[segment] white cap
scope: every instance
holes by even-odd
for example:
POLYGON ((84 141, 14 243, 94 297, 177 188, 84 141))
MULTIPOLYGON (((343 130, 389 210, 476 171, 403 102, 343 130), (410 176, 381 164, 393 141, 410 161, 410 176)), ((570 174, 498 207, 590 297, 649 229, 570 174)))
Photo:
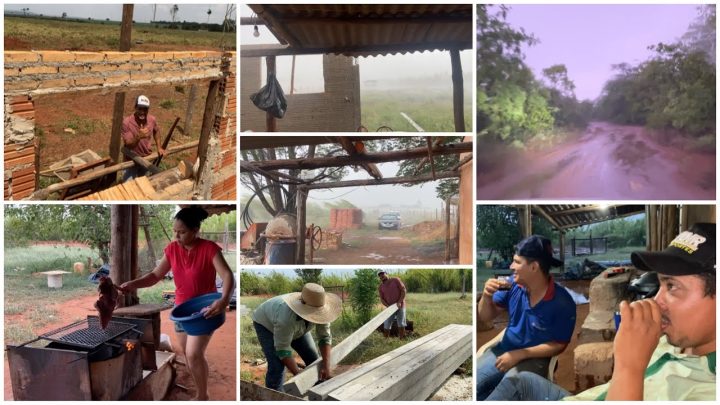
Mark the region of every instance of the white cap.
POLYGON ((136 101, 136 108, 137 106, 141 107, 145 107, 149 108, 150 107, 150 103, 149 98, 143 95, 139 95, 136 101))

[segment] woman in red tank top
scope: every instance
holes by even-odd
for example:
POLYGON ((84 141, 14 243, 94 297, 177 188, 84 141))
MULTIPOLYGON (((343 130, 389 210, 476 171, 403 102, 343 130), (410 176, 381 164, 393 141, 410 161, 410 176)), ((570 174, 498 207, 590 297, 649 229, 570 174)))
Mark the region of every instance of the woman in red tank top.
MULTIPOLYGON (((204 209, 197 207, 182 208, 176 215, 173 227, 176 240, 170 243, 164 250, 164 257, 153 271, 139 278, 122 284, 119 288, 124 292, 129 292, 154 285, 163 279, 172 268, 176 291, 175 305, 180 304, 195 297, 216 291, 215 277, 218 273, 223 281, 223 289, 221 298, 213 302, 205 313, 206 319, 215 316, 226 310, 234 287, 234 277, 218 246, 213 242, 198 237, 201 222, 209 216, 204 209)), ((177 322, 175 328, 178 344, 174 350, 180 355, 185 354, 188 368, 197 388, 196 400, 208 400, 207 385, 209 373, 205 352, 212 335, 188 336, 177 322)))

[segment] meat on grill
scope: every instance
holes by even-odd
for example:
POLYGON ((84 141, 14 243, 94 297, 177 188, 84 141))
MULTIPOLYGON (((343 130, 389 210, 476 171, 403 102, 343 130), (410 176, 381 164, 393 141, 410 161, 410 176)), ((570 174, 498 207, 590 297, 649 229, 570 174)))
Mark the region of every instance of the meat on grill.
POLYGON ((110 277, 101 277, 98 285, 99 297, 95 304, 95 307, 98 311, 102 329, 105 330, 112 316, 112 314, 117 304, 118 297, 118 293, 110 277))

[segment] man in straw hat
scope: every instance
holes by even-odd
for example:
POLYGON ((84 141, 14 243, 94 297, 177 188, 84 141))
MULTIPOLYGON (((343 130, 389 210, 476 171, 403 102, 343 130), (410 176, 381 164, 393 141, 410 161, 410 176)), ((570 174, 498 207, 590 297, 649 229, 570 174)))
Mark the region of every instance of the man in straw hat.
POLYGON ((500 343, 486 351, 477 361, 476 372, 476 392, 477 400, 484 400, 506 376, 514 374, 522 370, 542 374, 546 373, 551 357, 562 352, 571 340, 576 318, 576 305, 567 291, 555 283, 550 273, 550 268, 561 266, 562 262, 554 257, 551 241, 543 236, 533 235, 518 243, 511 267, 514 278, 511 282, 491 279, 486 282, 478 308, 478 319, 484 322, 492 321, 504 311, 508 312, 508 325, 500 343))
POLYGON ((314 328, 319 339, 320 352, 323 360, 320 370, 320 380, 330 379, 331 340, 330 323, 337 319, 342 310, 341 300, 337 295, 325 292, 323 287, 314 283, 308 283, 303 286, 302 292, 291 293, 271 298, 257 307, 252 315, 253 323, 259 341, 268 363, 268 367, 265 379, 266 387, 282 392, 286 367, 294 376, 301 372, 292 353, 293 348, 308 366, 319 358, 318 351, 310 332, 314 328))
POLYGON ((621 322, 613 343, 614 361, 613 373, 610 382, 589 389, 574 396, 560 387, 534 374, 523 372, 504 379, 486 400, 527 400, 624 400, 679 401, 693 400, 714 401, 716 397, 716 380, 715 376, 716 358, 715 338, 716 334, 716 253, 715 224, 700 223, 681 233, 661 252, 633 251, 631 258, 633 265, 641 270, 657 272, 661 287, 654 298, 628 303, 624 301, 620 303, 621 322))

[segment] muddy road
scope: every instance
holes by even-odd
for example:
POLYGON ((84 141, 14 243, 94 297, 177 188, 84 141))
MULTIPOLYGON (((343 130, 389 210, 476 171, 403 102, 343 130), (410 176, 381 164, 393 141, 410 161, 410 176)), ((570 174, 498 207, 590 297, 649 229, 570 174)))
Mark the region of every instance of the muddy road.
POLYGON ((370 265, 389 264, 444 264, 444 240, 442 246, 436 243, 419 244, 411 241, 408 231, 393 231, 395 230, 370 232, 366 230, 346 230, 343 235, 343 248, 336 250, 322 250, 315 252, 315 262, 323 264, 366 264, 370 265))
POLYGON ((531 151, 495 153, 483 153, 482 144, 478 145, 477 199, 482 200, 539 198, 544 199, 605 199, 634 200, 655 199, 678 200, 715 200, 715 152, 708 153, 683 150, 679 147, 662 145, 656 141, 646 128, 635 126, 623 126, 593 121, 581 136, 552 148, 539 151, 531 151))

